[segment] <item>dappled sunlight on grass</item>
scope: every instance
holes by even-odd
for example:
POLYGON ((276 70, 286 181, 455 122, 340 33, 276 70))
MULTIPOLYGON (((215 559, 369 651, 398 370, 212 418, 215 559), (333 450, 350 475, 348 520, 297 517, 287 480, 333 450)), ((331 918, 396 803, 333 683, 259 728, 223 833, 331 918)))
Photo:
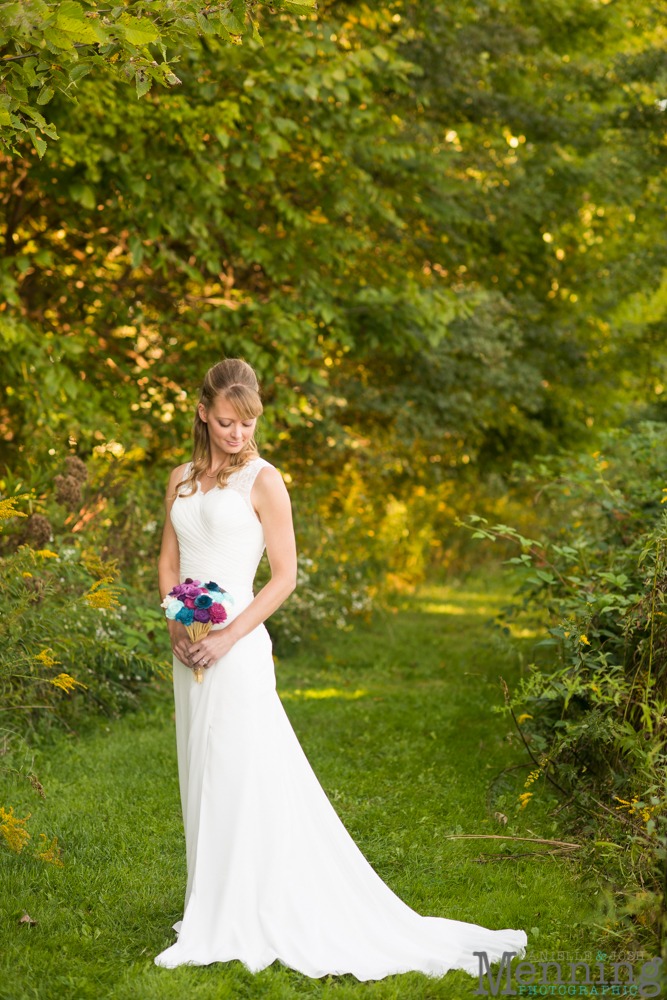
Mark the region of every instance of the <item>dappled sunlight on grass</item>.
POLYGON ((470 614, 475 614, 488 615, 489 612, 486 606, 482 606, 475 608, 468 608, 452 604, 436 604, 430 603, 419 609, 429 614, 461 615, 470 614))
POLYGON ((340 698, 349 700, 353 700, 367 696, 370 692, 364 689, 360 689, 353 692, 345 691, 337 688, 315 689, 302 690, 298 688, 292 691, 280 691, 279 695, 282 700, 288 700, 297 698, 308 699, 319 699, 340 698))
MULTIPOLYGON (((448 616, 480 616, 490 622, 494 620, 502 608, 512 604, 514 600, 512 578, 508 575, 503 577, 486 576, 447 585, 428 584, 418 588, 412 598, 413 607, 421 613, 448 616)), ((509 633, 513 639, 530 639, 542 637, 547 629, 533 614, 523 613, 515 620, 503 621, 503 627, 509 629, 509 633)))

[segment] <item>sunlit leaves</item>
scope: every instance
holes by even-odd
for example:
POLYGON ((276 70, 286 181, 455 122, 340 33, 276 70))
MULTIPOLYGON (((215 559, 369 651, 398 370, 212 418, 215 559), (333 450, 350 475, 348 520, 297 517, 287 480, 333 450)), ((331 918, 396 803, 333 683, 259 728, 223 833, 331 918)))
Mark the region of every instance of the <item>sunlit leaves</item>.
MULTIPOLYGON (((7 99, 0 108, 0 143, 6 152, 15 152, 15 143, 29 135, 39 156, 45 155, 46 141, 35 134, 57 139, 55 131, 30 112, 35 98, 33 88, 40 87, 37 104, 47 104, 56 88, 75 101, 78 81, 94 66, 108 68, 129 80, 135 79, 137 96, 146 96, 154 80, 165 86, 179 85, 180 80, 171 67, 166 48, 193 45, 201 35, 217 35, 224 41, 240 43, 247 22, 254 42, 261 41, 252 12, 257 6, 269 6, 268 0, 230 0, 211 12, 210 5, 199 0, 154 0, 149 4, 139 0, 115 7, 100 4, 95 0, 64 0, 48 5, 41 0, 24 0, 20 3, 0 3, 0 82, 4 82, 7 99)), ((302 13, 313 11, 314 0, 295 5, 277 0, 270 8, 302 13)))

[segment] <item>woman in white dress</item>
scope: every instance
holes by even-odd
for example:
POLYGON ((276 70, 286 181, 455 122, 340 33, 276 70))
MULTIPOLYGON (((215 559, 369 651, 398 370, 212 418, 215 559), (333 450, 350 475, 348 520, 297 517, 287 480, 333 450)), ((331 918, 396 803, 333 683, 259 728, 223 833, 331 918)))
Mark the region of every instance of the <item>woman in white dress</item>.
POLYGON ((279 471, 259 457, 253 434, 262 409, 256 375, 245 362, 231 358, 211 368, 205 377, 195 418, 193 461, 172 471, 167 492, 165 527, 159 565, 159 584, 162 597, 187 579, 216 583, 235 599, 225 625, 214 625, 208 636, 192 644, 182 624, 169 621, 172 646, 179 777, 186 843, 188 877, 183 920, 176 924, 177 941, 154 959, 165 968, 240 960, 254 973, 278 961, 310 977, 350 973, 364 981, 415 970, 438 977, 455 968, 477 975, 480 961, 473 952, 486 952, 489 963, 500 960, 504 951, 523 955, 527 939, 523 930, 492 930, 454 920, 420 916, 399 899, 371 868, 343 826, 305 757, 277 695, 271 642, 263 623, 296 587, 296 551, 289 498, 279 471), (252 589, 255 571, 266 546, 272 580, 255 596, 252 589), (203 683, 196 683, 193 670, 204 666, 203 683))

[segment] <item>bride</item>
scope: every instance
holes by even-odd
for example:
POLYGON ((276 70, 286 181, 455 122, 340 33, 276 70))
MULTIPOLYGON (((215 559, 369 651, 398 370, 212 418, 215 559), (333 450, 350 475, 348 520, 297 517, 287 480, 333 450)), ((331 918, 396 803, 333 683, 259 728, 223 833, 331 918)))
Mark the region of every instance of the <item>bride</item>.
POLYGON ((458 968, 476 976, 480 964, 473 952, 486 952, 490 963, 501 959, 503 951, 523 954, 527 940, 524 931, 491 929, 450 919, 420 916, 393 894, 364 858, 333 809, 302 751, 277 694, 271 643, 263 623, 295 589, 297 559, 289 497, 278 469, 259 457, 253 433, 262 410, 256 373, 244 361, 230 358, 212 367, 205 376, 194 422, 193 461, 172 471, 167 491, 165 527, 159 565, 159 584, 162 598, 184 579, 216 583, 234 598, 233 608, 223 625, 214 625, 208 636, 191 644, 182 623, 168 621, 172 646, 178 766, 186 843, 188 877, 183 919, 174 925, 178 940, 154 959, 165 968, 239 960, 254 973, 276 961, 311 977, 349 973, 365 981, 414 970, 436 977, 458 968), (255 596, 252 589, 255 571, 266 546, 272 580, 255 596), (204 666, 203 683, 196 683, 193 670, 204 666))

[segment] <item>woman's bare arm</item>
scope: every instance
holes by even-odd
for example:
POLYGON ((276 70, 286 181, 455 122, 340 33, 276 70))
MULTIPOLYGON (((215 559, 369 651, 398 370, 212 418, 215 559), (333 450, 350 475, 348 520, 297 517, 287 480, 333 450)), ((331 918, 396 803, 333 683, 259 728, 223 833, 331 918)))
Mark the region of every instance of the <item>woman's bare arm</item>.
MULTIPOLYGON (((180 466, 171 473, 167 489, 165 503, 165 522, 158 565, 158 582, 161 599, 166 596, 180 580, 180 555, 177 537, 170 516, 177 486, 182 480, 185 466, 180 466)), ((167 619, 172 649, 175 656, 187 666, 191 666, 188 659, 190 643, 185 627, 179 622, 167 619)))
POLYGON ((297 558, 290 499, 280 473, 274 468, 264 468, 259 472, 253 487, 251 499, 262 523, 271 573, 271 579, 247 608, 224 629, 214 631, 191 646, 190 655, 192 664, 205 659, 209 664, 227 653, 237 641, 252 631, 278 609, 296 587, 297 558))

